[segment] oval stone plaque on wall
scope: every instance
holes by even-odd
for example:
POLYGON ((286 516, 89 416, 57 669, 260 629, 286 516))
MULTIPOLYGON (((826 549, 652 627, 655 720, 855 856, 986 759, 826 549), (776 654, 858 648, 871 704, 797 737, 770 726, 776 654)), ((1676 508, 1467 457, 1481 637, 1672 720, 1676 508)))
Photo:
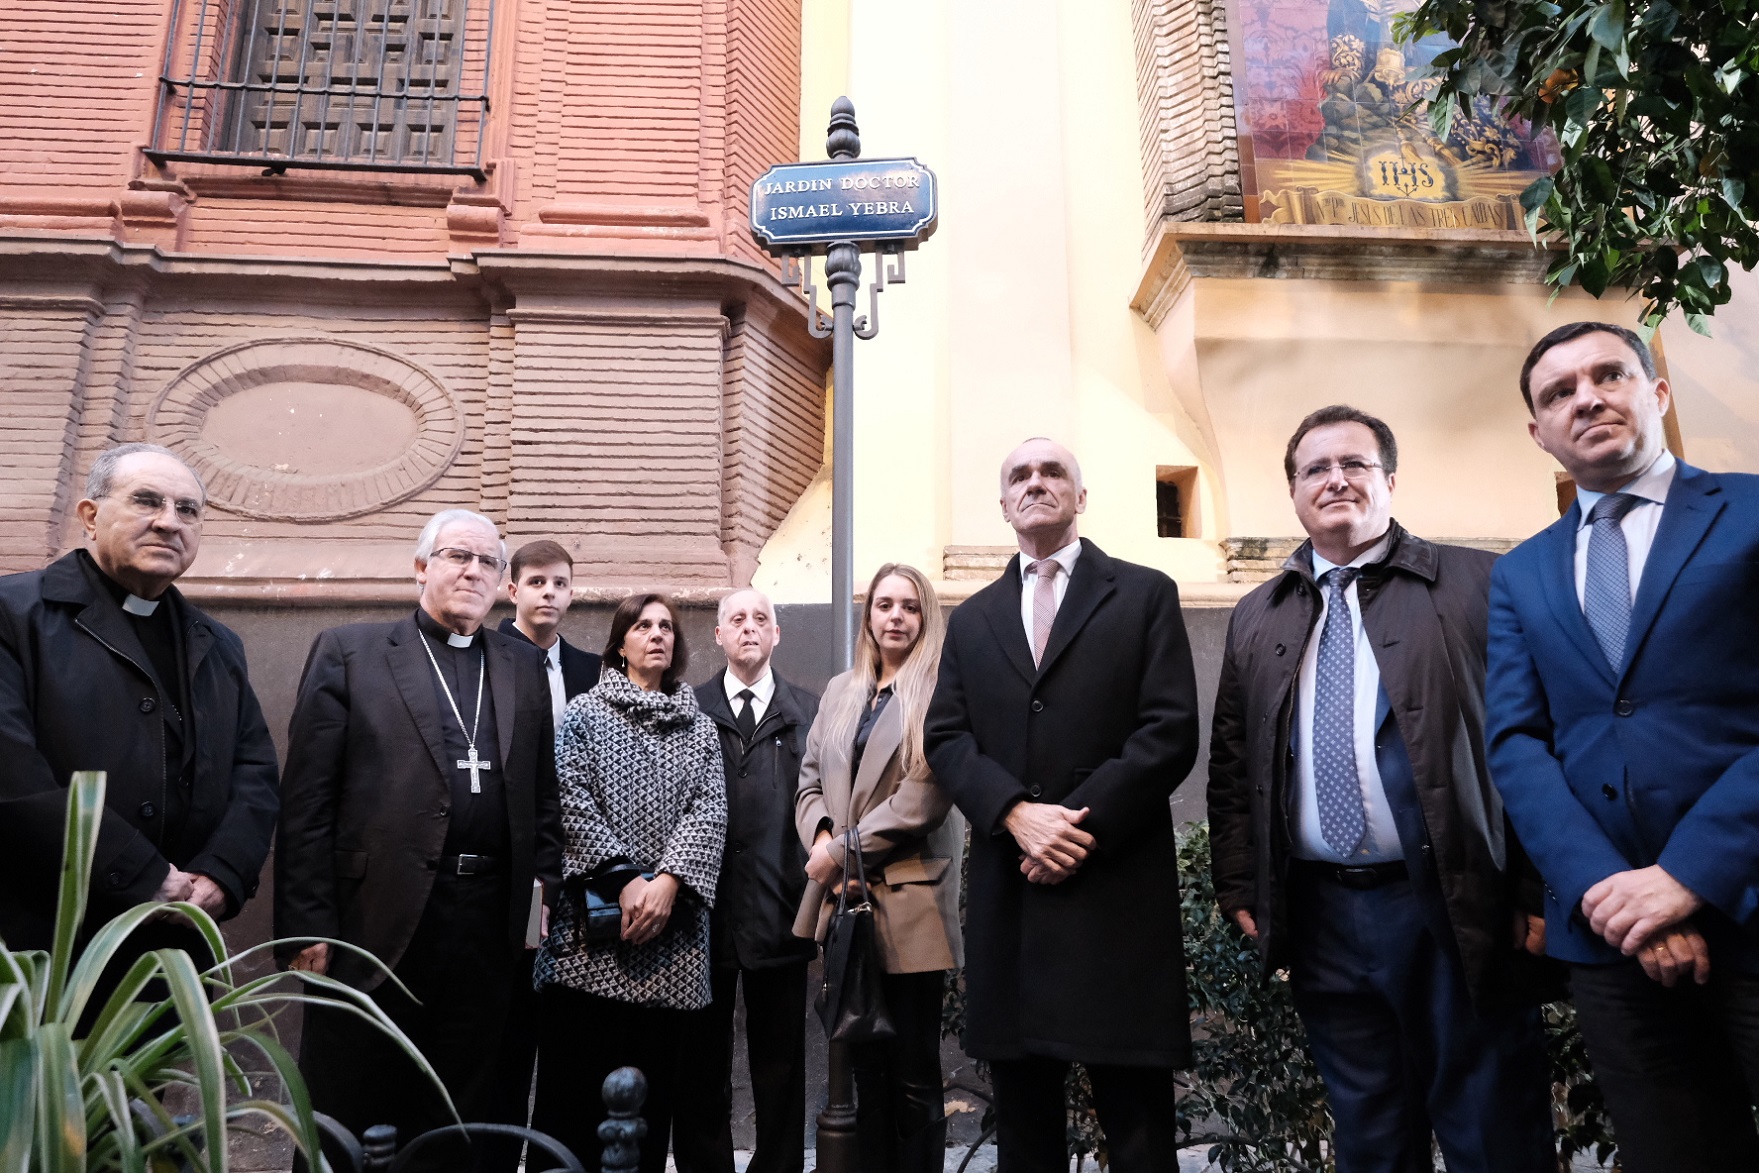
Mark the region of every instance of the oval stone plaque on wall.
POLYGON ((431 486, 456 457, 464 438, 463 411, 444 385, 431 373, 395 354, 356 342, 334 338, 300 337, 250 341, 212 353, 177 374, 152 407, 147 420, 148 438, 179 453, 200 472, 207 484, 210 504, 229 512, 260 519, 320 522, 360 516, 405 499, 431 486))

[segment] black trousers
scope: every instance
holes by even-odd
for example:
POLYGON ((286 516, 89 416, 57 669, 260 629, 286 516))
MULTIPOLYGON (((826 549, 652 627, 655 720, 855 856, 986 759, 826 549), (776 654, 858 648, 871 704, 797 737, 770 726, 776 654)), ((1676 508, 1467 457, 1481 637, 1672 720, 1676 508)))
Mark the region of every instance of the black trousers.
POLYGON ((673 1146, 677 1167, 710 1173, 731 1173, 735 1165, 731 1125, 735 1003, 742 986, 748 1055, 756 1124, 755 1147, 746 1173, 802 1173, 804 1167, 805 1045, 807 962, 754 969, 718 965, 713 971, 714 1000, 707 1014, 709 1033, 702 1050, 684 1064, 673 1124, 673 1146))
MULTIPOLYGON (((1069 1163, 1064 1087, 1070 1063, 1038 1056, 990 1063, 997 1122, 997 1173, 1068 1173, 1069 1163)), ((1088 1064, 1094 1103, 1106 1140, 1114 1173, 1176 1173, 1178 1167, 1174 1069, 1088 1064)))
POLYGON ((1572 965, 1571 991, 1593 1072, 1611 1115, 1622 1167, 1628 1173, 1714 1173, 1759 1169, 1759 1137, 1754 1136, 1753 1107, 1759 1086, 1759 977, 1713 966, 1710 982, 1703 987, 1684 979, 1671 990, 1647 977, 1635 959, 1608 965, 1572 965))
POLYGON ((850 1046, 849 1059, 856 1085, 857 1139, 860 1173, 938 1173, 944 1164, 946 1127, 943 1080, 940 1064, 941 1013, 946 977, 945 970, 916 973, 883 975, 882 986, 896 1034, 892 1039, 850 1046))
MULTIPOLYGON (((461 1118, 468 1122, 490 1120, 496 1097, 492 1058, 500 1045, 524 953, 508 943, 508 880, 504 877, 440 875, 410 944, 394 971, 415 997, 414 1003, 386 981, 371 996, 427 1059, 449 1092, 461 1118)), ((353 1013, 307 1005, 299 1060, 316 1109, 335 1117, 358 1136, 373 1124, 395 1124, 402 1145, 421 1133, 451 1123, 441 1095, 397 1044, 353 1013)), ((460 1168, 460 1141, 442 1138, 424 1147, 418 1166, 460 1168)))
MULTIPOLYGON (((522 1125, 529 1123, 538 1040, 538 996, 532 985, 532 973, 535 951, 527 949, 515 966, 515 979, 511 989, 507 1021, 499 1049, 495 1056, 489 1107, 484 1119, 488 1122, 522 1125)), ((522 1141, 495 1139, 482 1142, 478 1168, 481 1173, 516 1173, 522 1150, 522 1141)))
MULTIPOLYGON (((619 1067, 634 1066, 643 1072, 649 1089, 641 1114, 648 1127, 640 1145, 640 1173, 664 1173, 684 1065, 698 1062, 715 1035, 709 1007, 692 1010, 641 1006, 551 985, 540 992, 540 1036, 536 1098, 532 1126, 564 1143, 590 1171, 603 1164, 598 1128, 607 1116, 602 1097, 603 1080, 619 1067)), ((678 1173, 708 1173, 692 1163, 687 1149, 677 1162, 678 1173)))
POLYGON ((1432 1134, 1439 1143, 1450 1173, 1556 1173, 1556 1156, 1550 1107, 1550 1077, 1539 1013, 1535 1006, 1476 1007, 1451 942, 1438 941, 1421 897, 1407 879, 1360 891, 1308 873, 1290 885, 1291 990, 1335 1119, 1334 1156, 1339 1173, 1430 1173, 1432 1134))

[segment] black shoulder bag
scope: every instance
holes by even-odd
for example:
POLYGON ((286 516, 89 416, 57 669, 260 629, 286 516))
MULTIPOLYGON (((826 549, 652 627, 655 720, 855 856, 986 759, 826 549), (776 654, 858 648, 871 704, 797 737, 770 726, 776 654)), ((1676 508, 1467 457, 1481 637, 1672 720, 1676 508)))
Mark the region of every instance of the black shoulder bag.
POLYGON ((872 904, 857 836, 852 828, 845 832, 845 874, 824 946, 823 983, 815 1006, 830 1041, 867 1042, 893 1038, 896 1032, 887 1010, 882 980, 884 969, 874 929, 872 904), (850 904, 849 861, 853 859, 855 878, 859 888, 859 903, 850 904))

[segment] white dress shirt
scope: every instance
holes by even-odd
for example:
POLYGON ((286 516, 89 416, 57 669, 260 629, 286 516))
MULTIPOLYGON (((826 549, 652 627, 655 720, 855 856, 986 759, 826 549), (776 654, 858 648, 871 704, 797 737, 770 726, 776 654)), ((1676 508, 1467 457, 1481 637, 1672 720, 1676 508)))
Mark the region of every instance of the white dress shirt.
MULTIPOLYGON (((1020 558, 1020 572, 1022 576, 1021 615, 1028 648, 1033 646, 1035 630, 1035 599, 1038 574, 1027 569, 1036 559, 1022 550, 1020 558)), ((1066 594, 1073 570, 1082 550, 1079 538, 1050 555, 1062 568, 1053 580, 1054 613, 1058 610, 1066 594)))
MULTIPOLYGON (((1345 600, 1349 608, 1354 642, 1354 750, 1366 817, 1365 835, 1354 856, 1342 857, 1327 844, 1321 830, 1312 751, 1316 693, 1315 682, 1320 638, 1327 620, 1330 592, 1326 584, 1319 584, 1321 611, 1307 642, 1299 673, 1295 730, 1295 784, 1290 798, 1293 852, 1299 858, 1355 865, 1402 860, 1403 850, 1378 767, 1375 741, 1378 700, 1381 690, 1381 673, 1361 617, 1358 578, 1345 589, 1345 600)), ((1352 561, 1349 566, 1361 567, 1384 558, 1390 543, 1390 534, 1352 561)), ((1315 581, 1336 566, 1315 550, 1311 556, 1315 581)))
POLYGON ((775 687, 775 681, 771 668, 766 664, 762 675, 754 684, 746 685, 736 676, 730 667, 723 675, 723 684, 732 713, 737 719, 745 703, 738 699, 738 692, 748 689, 754 694, 750 703, 753 713, 753 727, 761 723, 773 698, 775 687))
MULTIPOLYGON (((1640 503, 1630 508, 1619 523, 1627 545, 1630 587, 1634 603, 1646 562, 1661 520, 1664 504, 1677 468, 1677 462, 1671 453, 1664 450, 1645 472, 1617 491, 1641 498, 1640 503)), ((1579 605, 1584 605, 1588 549, 1591 532, 1589 513, 1605 494, 1579 488, 1577 494, 1581 515, 1576 538, 1574 565, 1575 587, 1579 605)))
POLYGON ((558 636, 548 649, 544 650, 546 662, 546 673, 551 699, 553 718, 553 728, 559 738, 567 703, 567 697, 561 659, 562 639, 558 636))

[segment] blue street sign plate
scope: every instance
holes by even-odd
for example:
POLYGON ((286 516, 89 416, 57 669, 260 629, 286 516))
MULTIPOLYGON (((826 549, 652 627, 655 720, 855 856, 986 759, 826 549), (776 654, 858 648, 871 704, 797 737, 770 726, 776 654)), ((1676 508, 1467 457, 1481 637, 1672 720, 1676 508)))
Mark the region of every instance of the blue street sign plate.
POLYGON ((935 174, 912 157, 789 164, 772 167, 752 184, 750 199, 751 232, 760 245, 772 253, 823 252, 823 246, 840 241, 896 243, 910 249, 933 233, 939 216, 935 174))

